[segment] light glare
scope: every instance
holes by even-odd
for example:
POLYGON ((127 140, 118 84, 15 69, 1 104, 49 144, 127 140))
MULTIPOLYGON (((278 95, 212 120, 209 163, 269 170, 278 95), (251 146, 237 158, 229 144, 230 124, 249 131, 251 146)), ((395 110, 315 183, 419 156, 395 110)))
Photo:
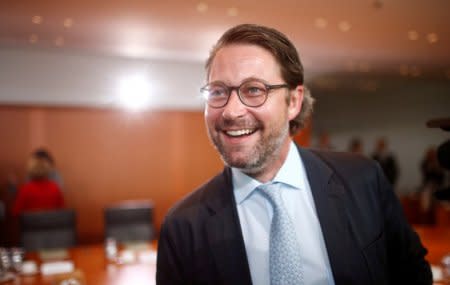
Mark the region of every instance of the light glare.
POLYGON ((138 110, 143 109, 149 105, 149 99, 150 87, 148 82, 144 76, 135 75, 125 78, 120 81, 119 98, 120 104, 126 108, 133 110, 138 110))

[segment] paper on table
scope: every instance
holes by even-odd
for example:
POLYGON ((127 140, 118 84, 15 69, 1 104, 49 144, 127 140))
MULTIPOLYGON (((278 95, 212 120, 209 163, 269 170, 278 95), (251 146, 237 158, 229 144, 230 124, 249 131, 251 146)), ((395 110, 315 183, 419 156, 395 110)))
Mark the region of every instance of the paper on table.
POLYGON ((432 275, 433 277, 433 281, 439 281, 443 279, 443 275, 442 268, 439 268, 441 267, 435 265, 431 265, 432 275))
POLYGON ((156 250, 148 250, 140 252, 139 253, 138 258, 139 262, 143 263, 156 264, 157 254, 156 250))
POLYGON ((69 273, 73 271, 74 271, 74 263, 71 261, 55 261, 53 262, 46 262, 41 264, 40 269, 40 270, 43 275, 48 275, 65 273, 69 273))
POLYGON ((28 260, 23 262, 21 268, 21 272, 19 272, 23 275, 33 275, 39 273, 36 261, 28 260))
POLYGON ((135 252, 131 250, 122 250, 119 256, 119 262, 122 263, 128 264, 133 263, 135 262, 136 258, 135 252))

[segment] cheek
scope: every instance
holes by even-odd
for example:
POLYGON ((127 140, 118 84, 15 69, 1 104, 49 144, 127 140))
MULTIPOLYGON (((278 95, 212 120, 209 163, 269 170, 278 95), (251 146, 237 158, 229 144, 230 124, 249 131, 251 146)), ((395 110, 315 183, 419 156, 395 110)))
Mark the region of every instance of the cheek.
POLYGON ((214 123, 220 115, 220 113, 217 109, 213 109, 208 107, 206 107, 204 113, 204 118, 207 125, 213 125, 214 123))
POLYGON ((276 102, 276 104, 266 104, 261 107, 255 115, 255 117, 259 120, 264 122, 268 124, 275 124, 284 119, 287 115, 287 106, 286 102, 281 100, 276 102))

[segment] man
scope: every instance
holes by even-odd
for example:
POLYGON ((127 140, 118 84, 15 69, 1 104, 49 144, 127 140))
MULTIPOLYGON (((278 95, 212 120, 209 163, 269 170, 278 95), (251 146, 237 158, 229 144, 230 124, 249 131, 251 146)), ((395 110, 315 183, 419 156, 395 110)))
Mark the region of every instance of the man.
POLYGON ((201 89, 206 100, 205 120, 209 136, 226 165, 224 170, 176 205, 167 215, 162 225, 158 247, 157 284, 339 284, 431 284, 431 273, 428 263, 423 259, 426 252, 417 236, 406 222, 399 203, 377 164, 359 156, 306 150, 295 145, 291 137, 300 129, 311 112, 313 100, 303 85, 303 68, 295 48, 285 36, 276 30, 256 25, 240 25, 227 31, 214 47, 206 64, 208 84, 201 89))
POLYGON ((397 164, 396 158, 392 153, 388 151, 387 142, 385 138, 379 138, 376 143, 375 149, 372 155, 372 159, 376 160, 380 165, 386 177, 391 184, 394 189, 399 175, 399 170, 397 164))

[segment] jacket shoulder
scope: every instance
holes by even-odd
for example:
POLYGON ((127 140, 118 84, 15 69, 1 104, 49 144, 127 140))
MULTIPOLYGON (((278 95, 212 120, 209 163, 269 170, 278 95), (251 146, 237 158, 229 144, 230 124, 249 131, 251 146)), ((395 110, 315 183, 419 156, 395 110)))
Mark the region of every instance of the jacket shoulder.
POLYGON ((232 196, 226 191, 232 191, 228 186, 231 182, 229 176, 230 171, 226 168, 224 171, 218 174, 185 196, 170 208, 165 218, 165 222, 173 220, 188 219, 197 220, 203 213, 207 213, 209 209, 208 205, 225 200, 232 196))
POLYGON ((342 178, 349 177, 353 178, 358 177, 369 179, 378 179, 377 175, 380 175, 380 169, 378 163, 372 159, 364 156, 352 153, 344 152, 321 151, 317 150, 309 150, 314 154, 323 162, 334 172, 342 178))

